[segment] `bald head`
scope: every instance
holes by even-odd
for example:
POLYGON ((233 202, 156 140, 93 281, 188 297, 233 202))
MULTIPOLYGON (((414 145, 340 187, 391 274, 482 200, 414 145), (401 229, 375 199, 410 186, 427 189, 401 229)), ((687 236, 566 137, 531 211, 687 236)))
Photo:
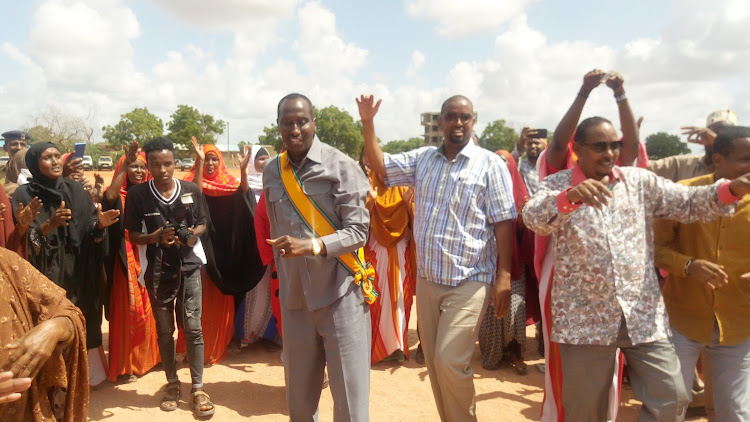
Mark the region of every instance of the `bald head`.
POLYGON ((454 95, 443 102, 441 109, 441 114, 444 114, 447 106, 452 103, 455 102, 463 101, 467 102, 471 105, 472 111, 473 109, 473 103, 466 97, 462 95, 454 95))

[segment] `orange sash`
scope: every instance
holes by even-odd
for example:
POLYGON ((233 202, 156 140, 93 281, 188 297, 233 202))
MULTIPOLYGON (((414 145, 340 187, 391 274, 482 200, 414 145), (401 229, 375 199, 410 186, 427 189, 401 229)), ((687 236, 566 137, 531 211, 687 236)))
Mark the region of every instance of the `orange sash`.
MULTIPOLYGON (((283 186, 295 210, 309 228, 319 237, 335 233, 336 228, 331 221, 307 194, 305 194, 301 183, 292 167, 286 152, 279 154, 279 171, 283 186)), ((354 283, 362 289, 365 299, 368 304, 374 303, 378 296, 373 285, 375 273, 374 269, 369 263, 365 263, 363 247, 358 250, 338 256, 337 260, 354 276, 354 283)))

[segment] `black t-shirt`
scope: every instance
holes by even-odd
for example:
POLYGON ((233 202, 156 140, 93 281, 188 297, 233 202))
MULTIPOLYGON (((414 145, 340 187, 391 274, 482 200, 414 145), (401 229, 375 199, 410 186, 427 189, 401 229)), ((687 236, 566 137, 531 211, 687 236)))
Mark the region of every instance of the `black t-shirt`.
MULTIPOLYGON (((175 191, 170 198, 164 198, 154 186, 153 180, 133 186, 128 191, 125 209, 125 228, 131 232, 151 233, 170 222, 176 226, 182 219, 188 227, 193 227, 206 224, 205 201, 197 185, 191 182, 174 179, 176 186, 175 191)), ((181 270, 184 275, 190 274, 202 266, 202 260, 194 253, 193 248, 175 245, 164 249, 164 256, 168 258, 170 264, 174 265, 178 257, 181 261, 181 270)), ((148 265, 145 275, 145 281, 150 282, 153 276, 154 260, 158 246, 150 243, 147 248, 147 254, 148 265)))

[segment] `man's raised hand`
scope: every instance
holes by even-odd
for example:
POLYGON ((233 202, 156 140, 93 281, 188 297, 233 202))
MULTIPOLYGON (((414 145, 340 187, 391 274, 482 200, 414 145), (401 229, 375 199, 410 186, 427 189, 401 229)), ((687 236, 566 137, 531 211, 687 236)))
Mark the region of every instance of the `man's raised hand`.
POLYGON ((624 83, 624 79, 622 75, 615 71, 611 71, 604 75, 605 79, 604 81, 608 87, 612 89, 616 93, 622 88, 624 83))
POLYGON ((366 96, 361 94, 360 98, 354 98, 357 104, 359 109, 359 113, 362 121, 373 120, 379 109, 382 99, 381 99, 374 103, 374 96, 372 95, 366 96))
POLYGON ((602 78, 605 74, 605 72, 599 69, 594 69, 585 74, 583 78, 583 84, 581 90, 586 94, 590 93, 593 89, 599 86, 602 82, 602 78))
POLYGON ((716 138, 717 134, 710 129, 702 127, 690 126, 680 127, 683 131, 682 135, 687 135, 687 142, 699 144, 706 146, 712 146, 716 138))

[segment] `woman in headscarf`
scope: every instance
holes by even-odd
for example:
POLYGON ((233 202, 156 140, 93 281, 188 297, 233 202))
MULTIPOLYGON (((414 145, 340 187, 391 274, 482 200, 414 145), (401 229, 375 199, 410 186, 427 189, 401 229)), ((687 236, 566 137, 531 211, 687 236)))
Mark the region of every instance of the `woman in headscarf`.
POLYGON ((87 420, 89 396, 84 320, 80 310, 65 297, 65 291, 55 285, 29 263, 16 254, 4 248, 0 249, 0 322, 0 382, 12 378, 18 386, 17 393, 5 396, 0 393, 0 420, 8 422, 31 422, 54 421, 75 422, 87 420))
POLYGON ((247 178, 250 190, 252 190, 256 199, 256 203, 259 203, 261 195, 263 191, 263 185, 262 181, 263 175, 263 170, 266 161, 269 157, 268 151, 265 147, 258 145, 252 145, 248 153, 250 162, 247 167, 247 178))
POLYGON ((25 158, 27 166, 32 176, 28 184, 19 186, 12 198, 13 209, 18 210, 18 204, 30 204, 35 197, 41 201, 40 213, 31 224, 26 233, 28 245, 28 259, 40 272, 66 291, 68 298, 81 309, 86 319, 87 346, 89 350, 90 384, 96 386, 106 379, 102 357, 98 349, 102 343, 101 325, 102 305, 101 295, 105 283, 101 269, 103 250, 101 242, 106 228, 118 221, 119 214, 117 210, 101 211, 101 207, 95 205, 80 183, 62 177, 63 162, 57 145, 47 142, 39 142, 30 147, 25 158))
MULTIPOLYGON (((494 370, 499 368, 503 360, 507 359, 519 374, 526 374, 528 370, 524 360, 524 355, 526 343, 526 284, 520 257, 518 244, 521 234, 522 222, 518 220, 513 223, 516 235, 513 244, 506 246, 513 249, 511 268, 511 306, 502 319, 497 319, 494 314, 494 307, 490 304, 481 323, 479 335, 479 341, 482 367, 489 370, 494 370)), ((496 151, 505 161, 512 179, 514 200, 519 213, 528 198, 528 193, 514 159, 506 150, 496 151)))
POLYGON ((413 210, 413 189, 404 187, 396 187, 388 188, 383 181, 376 173, 371 171, 366 157, 362 156, 360 163, 371 184, 371 191, 367 201, 367 207, 370 212, 370 234, 365 250, 366 261, 372 264, 376 271, 376 289, 379 293, 378 300, 370 305, 372 328, 372 343, 371 364, 388 358, 400 361, 408 358, 409 349, 408 338, 408 325, 416 280, 416 254, 412 234, 413 210))
POLYGON ((25 160, 25 156, 28 149, 25 148, 18 152, 10 159, 6 176, 6 181, 4 187, 7 195, 12 197, 13 194, 19 185, 25 184, 31 176, 26 166, 25 160))
MULTIPOLYGON (((109 321, 109 359, 108 378, 114 382, 118 376, 128 376, 128 382, 132 382, 153 368, 160 360, 155 321, 152 313, 150 300, 145 286, 140 284, 138 278, 141 272, 141 258, 138 247, 130 243, 128 232, 120 220, 109 228, 109 253, 105 262, 106 270, 111 286, 107 316, 109 321)), ((138 151, 138 142, 133 142, 117 163, 111 185, 106 189, 102 203, 103 209, 115 209, 123 212, 128 191, 131 187, 151 179, 146 166, 146 154, 138 151)))
POLYGON ((209 223, 208 233, 203 243, 209 265, 202 267, 203 294, 202 298, 203 308, 213 310, 202 314, 203 334, 205 346, 205 363, 212 364, 224 359, 234 332, 235 318, 235 297, 244 298, 247 293, 257 285, 266 270, 261 261, 255 240, 254 225, 248 223, 253 220, 256 199, 249 187, 246 171, 248 156, 243 162, 240 180, 229 174, 220 151, 215 145, 207 144, 199 147, 197 140, 193 138, 197 159, 193 167, 184 180, 194 182, 204 193, 208 209, 209 223))

